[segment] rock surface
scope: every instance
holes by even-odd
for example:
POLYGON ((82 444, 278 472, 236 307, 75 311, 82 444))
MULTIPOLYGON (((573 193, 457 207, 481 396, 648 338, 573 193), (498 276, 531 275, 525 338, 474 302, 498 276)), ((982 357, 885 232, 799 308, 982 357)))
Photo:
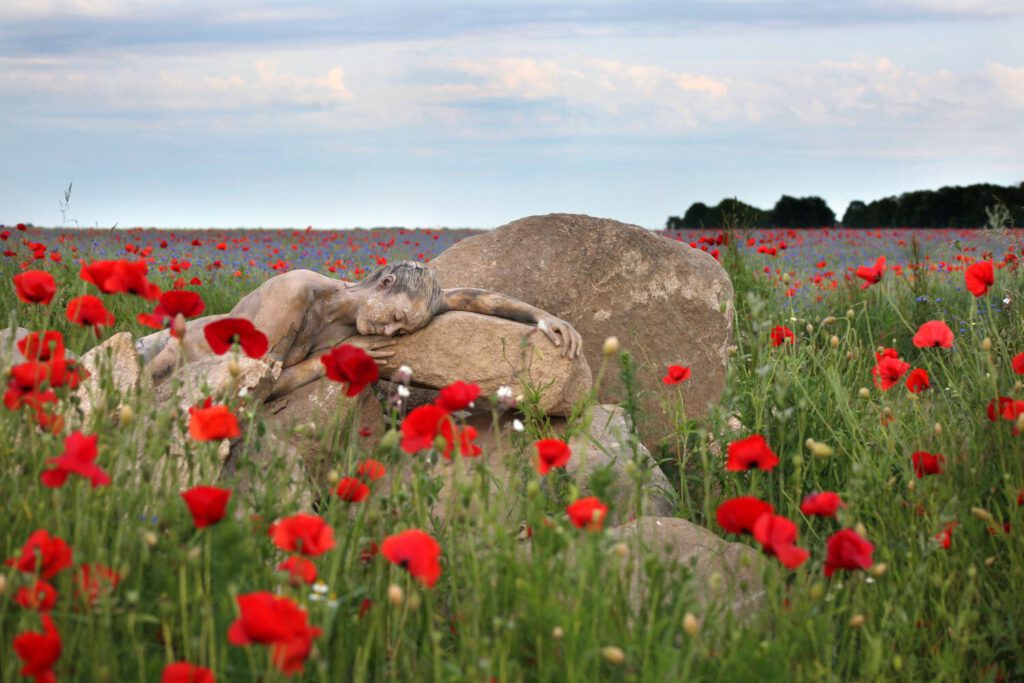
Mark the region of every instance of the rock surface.
MULTIPOLYGON (((660 405, 667 392, 660 380, 670 363, 691 367, 692 378, 680 386, 689 418, 703 416, 719 398, 724 387, 733 308, 733 288, 724 270, 709 254, 635 226, 611 220, 571 214, 526 217, 489 232, 461 240, 430 262, 444 288, 473 287, 493 290, 523 300, 573 324, 583 337, 585 354, 596 372, 605 338, 615 335, 637 361, 644 420, 639 428, 643 442, 653 452, 673 427, 660 405)), ((617 369, 609 368, 598 392, 601 403, 620 403, 623 393, 617 369)))
MULTIPOLYGON (((608 524, 633 518, 638 510, 645 515, 671 515, 673 494, 671 485, 641 444, 636 462, 626 440, 625 420, 620 408, 613 406, 597 406, 592 409, 589 431, 572 436, 568 442, 573 453, 565 470, 585 496, 595 494, 592 484, 600 485, 602 499, 610 505, 608 524)), ((535 475, 532 444, 514 445, 521 437, 513 432, 510 417, 503 418, 496 429, 490 415, 472 414, 464 422, 478 430, 478 438, 473 442, 483 450, 480 459, 466 458, 442 460, 434 466, 434 473, 442 478, 443 484, 431 514, 444 519, 451 509, 459 509, 460 490, 474 481, 474 465, 485 461, 490 472, 489 487, 490 504, 496 506, 510 519, 516 519, 518 514, 513 506, 522 502, 522 490, 535 475)), ((403 455, 405 466, 392 470, 381 485, 387 489, 394 475, 409 481, 413 459, 423 459, 423 454, 403 455)), ((569 426, 564 418, 551 418, 553 432, 564 436, 569 426)))
POLYGON ((450 312, 436 317, 424 328, 411 335, 396 338, 394 346, 388 348, 396 353, 389 361, 390 368, 406 364, 413 369, 413 381, 416 385, 438 389, 458 380, 475 383, 480 387, 482 396, 492 394, 502 385, 508 385, 521 394, 527 385, 546 388, 541 397, 540 410, 549 415, 568 415, 575 403, 587 395, 592 385, 590 368, 582 356, 570 360, 560 356, 560 348, 555 346, 534 326, 490 316, 464 312, 450 312))
POLYGON ((25 358, 21 353, 17 347, 17 343, 29 334, 29 330, 23 327, 16 327, 13 331, 9 328, 0 329, 0 368, 6 368, 10 366, 25 362, 25 358))
POLYGON ((135 352, 135 346, 132 334, 128 332, 118 332, 84 354, 78 363, 90 374, 75 390, 82 416, 81 424, 86 425, 92 417, 96 407, 106 396, 105 378, 108 371, 112 382, 110 387, 117 395, 117 402, 112 407, 124 403, 127 396, 137 390, 146 393, 152 392, 152 383, 147 373, 143 372, 135 352))
MULTIPOLYGON (((647 516, 609 530, 609 536, 630 544, 636 543, 666 563, 672 563, 688 567, 692 573, 694 597, 699 605, 706 605, 712 601, 729 605, 736 616, 741 617, 759 609, 764 605, 765 593, 762 577, 765 558, 752 547, 722 539, 707 529, 680 518, 647 516)), ((629 554, 635 566, 630 591, 630 600, 635 608, 649 598, 646 589, 647 569, 643 560, 649 553, 638 550, 629 554)))

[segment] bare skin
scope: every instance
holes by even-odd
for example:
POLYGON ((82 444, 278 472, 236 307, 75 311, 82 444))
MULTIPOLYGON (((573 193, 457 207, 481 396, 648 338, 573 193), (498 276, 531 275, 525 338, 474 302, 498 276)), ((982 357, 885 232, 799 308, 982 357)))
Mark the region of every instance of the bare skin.
MULTIPOLYGON (((330 278, 308 270, 294 270, 269 279, 239 301, 227 316, 209 316, 188 322, 182 345, 170 343, 147 365, 153 377, 158 382, 175 368, 182 346, 187 359, 193 360, 212 354, 202 332, 206 324, 225 317, 247 318, 268 337, 269 347, 265 361, 281 362, 283 370, 271 394, 271 398, 283 395, 324 375, 320 357, 343 340, 363 348, 382 368, 395 353, 387 348, 395 343, 387 338, 411 333, 427 325, 432 318, 427 297, 393 290, 394 277, 386 274, 375 286, 358 288, 354 284, 330 278)), ((516 299, 485 290, 461 288, 442 291, 443 310, 473 312, 537 325, 554 345, 561 347, 563 357, 576 358, 582 346, 581 336, 569 323, 516 299)))

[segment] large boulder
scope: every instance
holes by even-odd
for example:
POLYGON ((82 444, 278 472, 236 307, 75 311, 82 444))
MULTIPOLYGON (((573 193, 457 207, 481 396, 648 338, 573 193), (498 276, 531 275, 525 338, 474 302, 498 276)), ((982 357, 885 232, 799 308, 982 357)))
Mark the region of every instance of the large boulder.
POLYGON ((408 365, 413 371, 413 382, 418 386, 438 389, 459 380, 478 384, 484 397, 493 393, 502 385, 508 385, 518 393, 525 393, 530 386, 545 387, 540 399, 539 409, 547 415, 569 415, 575 404, 586 396, 593 386, 590 369, 582 355, 570 360, 561 356, 560 348, 553 345, 536 327, 496 317, 464 312, 450 312, 436 317, 424 328, 411 335, 395 338, 394 346, 388 348, 396 353, 390 360, 390 366, 408 365))
MULTIPOLYGON (((638 427, 644 444, 654 452, 673 429, 672 420, 660 404, 672 395, 660 381, 670 363, 691 367, 692 378, 680 386, 688 418, 704 416, 720 396, 724 387, 733 308, 733 289, 727 274, 712 256, 634 225, 582 215, 553 214, 525 218, 458 242, 430 262, 444 288, 471 287, 488 289, 523 300, 573 324, 583 337, 585 356, 595 368, 602 358, 602 344, 607 337, 616 336, 637 361, 643 420, 638 427)), ((616 367, 605 372, 597 397, 601 403, 620 403, 623 397, 621 381, 616 367)))
POLYGON ((763 607, 766 594, 762 577, 765 566, 764 557, 752 547, 723 539, 706 529, 681 518, 645 516, 608 531, 609 536, 637 547, 629 556, 635 563, 630 586, 630 601, 636 608, 650 599, 647 557, 655 556, 661 563, 685 567, 690 571, 694 587, 693 595, 699 605, 706 606, 712 602, 729 607, 737 617, 748 616, 763 607))

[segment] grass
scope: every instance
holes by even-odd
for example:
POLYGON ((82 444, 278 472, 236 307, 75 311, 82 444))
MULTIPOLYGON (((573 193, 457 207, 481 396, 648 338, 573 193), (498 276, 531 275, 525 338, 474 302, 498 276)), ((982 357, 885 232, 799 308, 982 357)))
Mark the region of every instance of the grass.
MULTIPOLYGON (((38 431, 27 412, 0 411, 1 555, 12 558, 34 529, 47 529, 73 547, 75 563, 100 563, 116 569, 122 581, 91 605, 76 595, 76 571, 65 570, 52 579, 60 597, 52 614, 64 644, 55 668, 58 680, 155 681, 169 662, 184 660, 212 668, 219 681, 283 681, 264 646, 230 646, 225 633, 238 615, 236 595, 265 590, 288 596, 308 611, 310 622, 322 629, 298 681, 866 680, 1018 680, 1024 678, 1024 510, 1016 502, 1024 483, 1024 435, 1013 436, 1010 421, 990 422, 984 412, 992 397, 1024 397, 1009 359, 1024 350, 1024 279, 1019 269, 999 269, 996 290, 977 300, 962 289, 962 275, 917 271, 913 280, 891 276, 866 291, 847 284, 831 292, 820 305, 797 307, 779 292, 779 276, 761 274, 762 256, 727 248, 722 257, 736 290, 733 350, 726 390, 719 407, 701 422, 680 420, 678 439, 663 452, 685 452, 686 463, 662 463, 680 491, 679 515, 727 536, 714 522, 717 505, 736 495, 758 496, 798 524, 798 544, 812 555, 797 571, 766 562, 764 608, 738 619, 722 605, 701 606, 686 568, 661 566, 647 547, 621 547, 604 533, 585 533, 568 523, 563 510, 583 482, 541 478, 528 466, 506 487, 518 516, 511 520, 486 492, 486 460, 473 461, 471 475, 440 524, 426 514, 440 483, 431 457, 403 454, 393 438, 370 454, 330 426, 317 433, 336 472, 345 475, 371 454, 393 471, 413 460, 407 479, 396 478, 359 505, 346 505, 323 489, 317 510, 335 530, 336 547, 315 559, 323 585, 294 587, 274 567, 285 557, 265 533, 273 519, 302 511, 287 493, 295 487, 284 468, 264 474, 262 494, 234 496, 224 521, 197 531, 178 491, 192 484, 216 484, 216 444, 184 441, 194 480, 165 488, 149 486, 185 419, 140 395, 110 396, 83 431, 99 434, 99 464, 113 476, 113 485, 94 489, 74 476, 61 488, 47 489, 38 480, 47 458, 61 454, 63 436, 38 431), (367 547, 404 528, 422 528, 439 540, 444 574, 428 589, 380 556, 365 558, 367 547), (826 540, 836 529, 856 527, 875 545, 873 570, 822 574, 826 540), (878 346, 893 346, 912 366, 927 369, 933 386, 915 397, 900 384, 884 392, 873 386, 871 372, 878 346), (727 473, 719 445, 752 432, 763 434, 782 462, 770 472, 727 473), (958 335, 953 349, 917 349, 909 341, 921 322, 944 318, 958 335), (837 520, 804 517, 798 509, 803 496, 814 491, 837 491, 846 503, 837 520), (628 600, 629 567, 623 556, 644 558, 654 591, 643 605, 628 600), (945 472, 917 479, 909 455, 920 450, 946 455, 945 472), (797 344, 772 348, 768 332, 778 324, 796 331, 797 344), (834 456, 814 457, 807 439, 830 445, 834 456), (945 549, 934 538, 949 522, 958 522, 945 549), (134 420, 119 419, 121 402, 133 406, 134 420), (699 618, 699 629, 683 629, 687 612, 699 618), (736 435, 726 420, 737 416, 745 429, 736 435), (520 539, 522 521, 534 531, 529 543, 520 539), (402 601, 388 599, 391 586, 401 588, 402 601), (990 304, 1005 297, 1011 302, 994 311, 990 304)), ((88 291, 72 269, 58 269, 58 296, 50 307, 20 303, 5 286, 0 301, 13 324, 64 331, 70 349, 85 349, 95 341, 62 318, 67 298, 88 291)), ((39 616, 10 599, 30 578, 6 567, 0 604, 0 677, 19 681, 20 662, 10 646, 17 632, 40 630, 39 616)), ((225 311, 250 285, 217 275, 200 289, 211 313, 225 311)), ((144 333, 132 320, 150 304, 128 296, 108 296, 119 328, 144 333)), ((550 435, 542 417, 534 415, 511 441, 527 462, 533 440, 550 435)), ((260 438, 259 420, 244 421, 246 443, 260 438)), ((18 272, 9 259, 0 269, 0 280, 18 272)))

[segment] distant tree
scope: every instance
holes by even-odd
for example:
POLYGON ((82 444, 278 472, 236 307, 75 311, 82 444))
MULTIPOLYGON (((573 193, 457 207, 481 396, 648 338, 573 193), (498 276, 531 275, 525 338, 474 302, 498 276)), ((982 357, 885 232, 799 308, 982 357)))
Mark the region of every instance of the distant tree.
POLYGON ((835 224, 835 214, 828 206, 824 199, 816 196, 799 198, 783 195, 775 205, 771 212, 771 224, 777 227, 784 227, 801 228, 830 226, 835 224))
POLYGON ((993 207, 1000 203, 1006 206, 1009 218, 1016 225, 1024 225, 1024 184, 1004 187, 985 183, 966 186, 949 186, 934 190, 911 191, 895 196, 886 197, 867 203, 858 200, 850 203, 842 219, 843 225, 849 227, 917 227, 921 228, 980 227, 987 224, 993 207))

